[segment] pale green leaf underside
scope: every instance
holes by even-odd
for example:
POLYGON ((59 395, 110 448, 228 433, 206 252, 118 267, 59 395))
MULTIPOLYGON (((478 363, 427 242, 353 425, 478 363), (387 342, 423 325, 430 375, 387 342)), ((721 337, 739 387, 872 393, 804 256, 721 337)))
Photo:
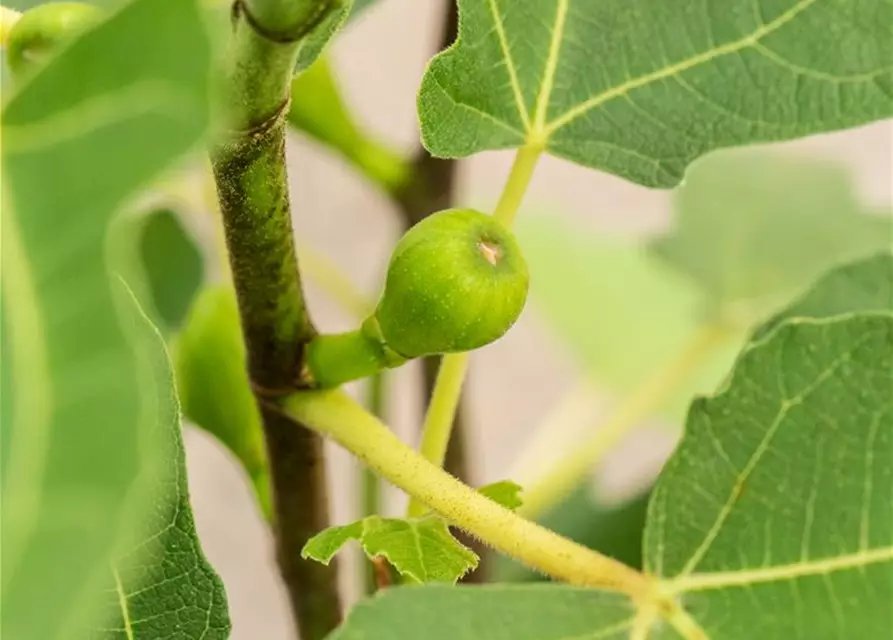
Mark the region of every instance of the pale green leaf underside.
POLYGON ((828 267, 891 245, 893 217, 871 214, 867 205, 860 202, 851 178, 843 168, 832 163, 787 157, 765 151, 727 150, 701 159, 690 168, 684 185, 675 192, 675 226, 644 249, 632 239, 613 239, 586 231, 556 216, 522 217, 516 228, 532 272, 531 297, 539 310, 603 386, 621 394, 635 389, 680 352, 705 321, 719 320, 735 330, 655 412, 681 425, 693 394, 712 392, 726 374, 756 321, 766 318, 828 267))
POLYGON ((460 0, 460 28, 457 43, 432 61, 424 77, 417 103, 425 146, 436 156, 461 157, 485 150, 540 145, 554 155, 649 186, 670 188, 679 182, 688 163, 712 149, 761 141, 781 140, 863 124, 893 114, 893 3, 889 0, 757 0, 745 4, 736 0, 460 0))
POLYGON ((302 551, 302 557, 314 559, 325 564, 350 540, 357 540, 369 558, 383 557, 403 575, 409 576, 418 582, 443 582, 454 583, 478 565, 478 556, 453 537, 443 519, 437 516, 401 519, 372 516, 345 526, 331 527, 310 539, 302 551))
POLYGON ((783 156, 772 152, 743 149, 718 153, 695 163, 690 169, 684 185, 674 193, 676 217, 672 230, 649 245, 661 260, 692 278, 714 313, 750 324, 770 313, 831 266, 890 246, 893 238, 893 215, 877 215, 859 197, 847 168, 833 162, 783 156))
MULTIPOLYGON (((695 284, 675 272, 630 239, 610 239, 579 228, 557 217, 532 216, 519 219, 517 232, 533 277, 531 284, 531 302, 569 347, 569 353, 580 361, 599 384, 614 393, 623 394, 631 392, 672 359, 692 340, 702 323, 704 296, 695 284)), ((695 393, 711 393, 727 371, 747 338, 743 329, 720 347, 654 411, 655 415, 670 419, 675 426, 683 423, 688 404, 695 393)))
MULTIPOLYGON (((43 639, 97 637, 84 629, 102 626, 121 630, 98 636, 144 640, 185 638, 186 631, 210 638, 225 638, 229 627, 221 584, 199 552, 186 500, 176 408, 156 334, 149 338, 129 295, 120 296, 120 281, 109 274, 107 233, 114 214, 141 188, 199 142, 207 127, 209 47, 197 2, 185 0, 134 0, 66 49, 6 102, 3 113, 2 263, 4 392, 0 452, 2 475, 2 637, 43 639), (169 550, 151 571, 138 565, 142 558, 120 558, 119 553, 147 536, 156 536, 152 548, 169 550), (114 592, 114 572, 120 577, 128 612, 114 592), (99 626, 94 616, 109 602, 99 626), (147 601, 151 590, 166 597, 147 601)), ((126 263, 115 262, 114 269, 130 275, 134 256, 126 263)))

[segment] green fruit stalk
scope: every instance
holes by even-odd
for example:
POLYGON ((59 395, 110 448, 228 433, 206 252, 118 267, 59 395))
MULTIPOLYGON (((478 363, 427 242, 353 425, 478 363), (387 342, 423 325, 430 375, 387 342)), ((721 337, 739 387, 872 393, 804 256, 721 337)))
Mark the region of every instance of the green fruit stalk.
POLYGON ((103 13, 96 7, 88 4, 60 2, 40 5, 25 12, 12 28, 9 33, 7 45, 7 63, 15 79, 19 80, 44 63, 48 58, 85 29, 99 21, 103 13))
POLYGON ((504 225, 491 216, 469 209, 451 209, 432 215, 408 230, 398 243, 390 260, 384 290, 374 314, 358 330, 336 335, 320 336, 307 346, 305 379, 316 386, 329 387, 369 375, 382 368, 398 366, 407 360, 428 355, 471 351, 491 343, 505 334, 518 318, 526 301, 529 279, 527 266, 514 236, 504 225))

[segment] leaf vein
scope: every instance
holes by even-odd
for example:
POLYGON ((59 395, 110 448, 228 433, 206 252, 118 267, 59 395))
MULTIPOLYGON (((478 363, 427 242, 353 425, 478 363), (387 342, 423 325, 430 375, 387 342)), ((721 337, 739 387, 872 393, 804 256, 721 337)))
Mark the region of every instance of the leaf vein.
POLYGON ((519 135, 523 139, 525 132, 517 129, 506 122, 496 117, 491 114, 466 103, 459 101, 449 93, 439 80, 435 79, 434 83, 447 99, 452 103, 454 107, 464 109, 508 131, 519 135))
POLYGON ((863 501, 860 526, 860 550, 867 550, 869 547, 870 533, 870 515, 869 508, 873 487, 874 448, 881 420, 881 414, 877 413, 871 422, 867 439, 866 462, 866 467, 864 476, 863 495, 863 501))
POLYGON ((839 76, 800 66, 784 58, 773 50, 758 42, 754 42, 751 46, 758 53, 778 65, 795 74, 810 77, 837 84, 843 84, 873 81, 877 77, 893 71, 893 67, 886 67, 869 72, 847 76, 839 76))
POLYGON ((134 635, 130 615, 128 601, 120 576, 116 567, 112 563, 111 570, 115 584, 115 589, 118 599, 119 606, 121 610, 123 623, 123 630, 126 636, 127 640, 134 640, 134 635))
POLYGON ((816 507, 819 491, 819 481, 821 470, 822 449, 824 443, 824 439, 818 439, 816 443, 816 449, 813 474, 809 495, 805 507, 805 517, 804 528, 801 540, 801 562, 807 562, 810 556, 810 542, 815 519, 816 507))
POLYGON ((524 101, 516 68, 514 64, 501 15, 497 4, 497 0, 488 0, 488 2, 501 49, 505 60, 505 65, 509 76, 512 89, 519 115, 526 130, 530 129, 529 115, 524 101))
POLYGON ((781 28, 818 0, 799 0, 787 11, 774 20, 764 25, 745 37, 701 53, 677 63, 671 64, 605 91, 573 107, 545 126, 545 135, 550 136, 563 127, 608 101, 624 95, 633 90, 664 79, 679 75, 683 72, 711 61, 719 57, 731 54, 752 46, 755 43, 781 28))
POLYGON ((873 565, 885 563, 893 563, 893 546, 889 546, 807 562, 755 569, 748 569, 736 571, 692 574, 669 581, 670 589, 674 594, 721 589, 784 581, 794 581, 799 578, 815 576, 836 572, 862 568, 873 565))
POLYGON ((533 127, 536 135, 540 135, 544 128, 546 115, 553 87, 559 59, 561 46, 569 7, 570 0, 557 0, 556 15, 542 82, 535 105, 534 120, 533 127))

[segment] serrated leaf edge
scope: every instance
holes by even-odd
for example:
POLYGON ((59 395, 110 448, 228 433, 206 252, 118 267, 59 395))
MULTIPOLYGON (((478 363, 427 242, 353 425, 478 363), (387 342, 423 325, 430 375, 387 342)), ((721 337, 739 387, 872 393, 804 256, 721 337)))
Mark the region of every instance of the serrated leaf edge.
POLYGON ((466 566, 463 572, 454 579, 454 583, 478 566, 479 558, 471 549, 464 545, 449 532, 449 524, 439 516, 432 514, 417 518, 386 518, 376 515, 370 516, 346 525, 340 525, 327 528, 309 540, 301 550, 301 558, 310 559, 328 565, 333 557, 350 541, 357 541, 365 554, 370 560, 380 557, 384 558, 403 575, 408 576, 421 583, 428 582, 427 574, 423 576, 410 569, 400 568, 393 560, 391 554, 387 550, 375 551, 371 550, 365 539, 366 534, 374 531, 371 524, 376 521, 382 523, 389 521, 404 522, 409 525, 415 540, 419 564, 423 565, 424 554, 420 546, 421 538, 417 524, 427 520, 434 520, 441 521, 447 533, 458 548, 465 553, 466 566), (323 535, 335 536, 340 531, 346 532, 346 537, 328 554, 314 555, 311 550, 312 543, 323 535), (358 532, 353 531, 357 525, 361 525, 358 532))

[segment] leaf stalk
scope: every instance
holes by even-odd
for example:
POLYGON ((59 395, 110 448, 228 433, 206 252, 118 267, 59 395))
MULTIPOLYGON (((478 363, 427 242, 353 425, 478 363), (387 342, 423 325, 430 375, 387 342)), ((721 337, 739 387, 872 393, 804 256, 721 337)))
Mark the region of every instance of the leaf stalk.
POLYGON ((537 524, 520 517, 470 488, 431 463, 396 437, 389 429, 340 390, 300 391, 287 398, 283 405, 287 414, 297 421, 338 442, 380 475, 438 513, 452 523, 479 538, 492 547, 542 572, 569 583, 624 592, 638 602, 653 597, 652 581, 632 568, 571 541, 537 524))

